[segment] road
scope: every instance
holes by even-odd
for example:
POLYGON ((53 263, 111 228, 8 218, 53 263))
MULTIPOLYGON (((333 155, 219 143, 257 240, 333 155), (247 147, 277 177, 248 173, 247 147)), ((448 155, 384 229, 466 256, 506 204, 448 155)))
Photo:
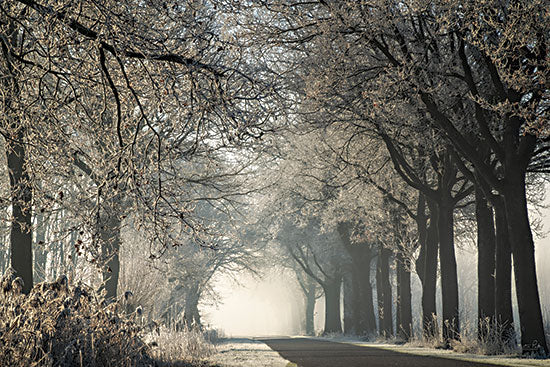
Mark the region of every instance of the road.
POLYGON ((485 364, 442 358, 421 356, 396 352, 369 346, 358 346, 349 344, 302 338, 280 338, 276 339, 262 338, 260 340, 276 351, 284 358, 296 364, 300 367, 387 367, 391 366, 404 367, 495 367, 495 364, 485 364))

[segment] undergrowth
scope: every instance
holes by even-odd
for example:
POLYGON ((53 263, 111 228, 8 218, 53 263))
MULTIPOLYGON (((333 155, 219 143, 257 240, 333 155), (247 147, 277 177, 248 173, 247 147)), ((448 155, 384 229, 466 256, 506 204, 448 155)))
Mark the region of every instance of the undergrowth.
POLYGON ((437 326, 437 320, 433 321, 436 326, 436 332, 434 336, 419 338, 413 337, 407 344, 411 346, 425 347, 439 349, 451 349, 459 353, 468 353, 482 355, 520 355, 520 349, 516 343, 514 331, 508 325, 486 318, 480 322, 479 327, 482 327, 482 333, 478 333, 477 329, 465 324, 457 339, 452 339, 447 342, 443 339, 441 331, 437 326))
POLYGON ((472 328, 467 328, 461 334, 459 340, 451 340, 451 346, 454 351, 461 353, 469 353, 485 355, 516 355, 520 353, 520 350, 516 343, 514 330, 504 323, 500 323, 487 318, 480 322, 479 327, 483 328, 481 334, 472 328))
POLYGON ((201 335, 199 330, 189 330, 176 336, 162 332, 154 337, 149 335, 146 342, 144 329, 135 322, 136 313, 126 315, 118 302, 107 303, 91 289, 83 285, 69 286, 66 276, 62 276, 55 281, 36 284, 28 295, 21 294, 22 280, 15 277, 13 270, 9 269, 1 280, 0 299, 0 366, 26 367, 33 366, 67 367, 72 366, 135 366, 139 367, 154 366, 190 366, 203 365, 197 361, 209 353, 209 344, 201 335))
POLYGON ((216 352, 214 345, 212 344, 216 340, 209 340, 208 334, 198 328, 185 328, 181 331, 177 331, 162 327, 156 331, 148 334, 144 338, 151 347, 151 355, 160 363, 171 366, 178 365, 200 365, 205 358, 210 356, 216 352))

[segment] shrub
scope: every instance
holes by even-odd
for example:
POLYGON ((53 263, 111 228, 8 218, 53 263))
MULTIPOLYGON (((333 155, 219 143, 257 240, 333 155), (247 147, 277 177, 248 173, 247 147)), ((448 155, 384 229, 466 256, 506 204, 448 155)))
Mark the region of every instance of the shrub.
POLYGON ((107 304, 90 289, 82 285, 71 287, 65 276, 61 276, 55 282, 35 284, 29 295, 21 295, 21 279, 15 277, 13 270, 8 269, 1 282, 0 299, 0 366, 154 366, 155 362, 150 356, 150 349, 140 338, 140 328, 129 318, 120 316, 118 302, 107 304))

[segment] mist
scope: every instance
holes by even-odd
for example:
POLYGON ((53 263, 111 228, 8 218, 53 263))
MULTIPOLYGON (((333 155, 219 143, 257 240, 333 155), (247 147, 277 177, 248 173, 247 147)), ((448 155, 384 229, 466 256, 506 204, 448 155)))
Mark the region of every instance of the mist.
POLYGON ((301 325, 303 302, 299 297, 297 286, 294 279, 284 273, 277 272, 272 269, 267 269, 261 278, 255 277, 248 274, 240 274, 235 277, 223 276, 216 280, 215 290, 219 295, 219 300, 217 305, 212 304, 204 306, 205 321, 210 327, 220 331, 224 336, 241 336, 298 335, 301 331, 301 325))
MULTIPOLYGON (((304 315, 305 303, 295 277, 288 272, 283 272, 279 269, 265 268, 260 276, 253 276, 247 273, 220 276, 215 281, 215 289, 219 297, 218 302, 204 304, 202 308, 208 326, 215 329, 228 336, 254 336, 299 335, 304 333, 304 315)), ((461 246, 456 249, 458 274, 460 287, 460 300, 461 316, 465 321, 465 327, 469 333, 475 333, 476 326, 477 290, 477 260, 475 243, 461 246)), ((535 221, 542 221, 542 237, 535 237, 535 252, 537 264, 537 272, 541 303, 546 324, 550 323, 550 268, 548 264, 550 256, 550 197, 547 195, 542 207, 539 211, 531 210, 530 215, 535 221)), ((412 297, 414 330, 420 333, 421 297, 421 285, 417 275, 413 272, 412 281, 412 297)), ((315 331, 321 333, 324 326, 324 295, 315 302, 315 331)), ((517 314, 517 302, 515 298, 515 286, 513 283, 513 302, 516 328, 520 328, 517 314)), ((437 293, 437 302, 438 314, 442 312, 440 287, 437 293)), ((378 302, 375 294, 372 302, 378 302)), ((340 300, 343 307, 343 294, 340 300)))

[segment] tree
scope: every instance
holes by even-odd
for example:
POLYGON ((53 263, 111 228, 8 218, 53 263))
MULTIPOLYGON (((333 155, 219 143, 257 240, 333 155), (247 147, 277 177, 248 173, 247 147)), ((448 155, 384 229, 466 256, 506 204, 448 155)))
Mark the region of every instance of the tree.
MULTIPOLYGON (((308 102, 319 101, 307 109, 309 118, 323 116, 326 125, 335 121, 347 121, 349 126, 365 129, 361 122, 367 118, 383 123, 394 131, 406 126, 411 116, 418 114, 447 139, 447 149, 454 150, 472 164, 493 190, 501 194, 504 200, 514 261, 522 328, 522 346, 527 352, 540 347, 543 353, 548 352, 544 337, 534 264, 532 236, 526 209, 525 178, 528 170, 543 172, 547 166, 546 118, 548 107, 546 90, 548 17, 542 1, 502 3, 478 1, 464 5, 445 1, 426 4, 414 1, 341 3, 325 2, 296 3, 281 1, 262 8, 264 12, 280 20, 269 27, 261 23, 261 17, 254 18, 264 29, 255 29, 259 39, 275 40, 277 47, 287 46, 290 62, 284 64, 286 72, 300 69, 292 75, 302 82, 301 89, 308 102), (495 164, 489 165, 473 142, 481 141, 489 148, 495 164), (522 24, 522 31, 518 31, 516 24, 522 24), (408 108, 409 118, 402 118, 408 108)), ((451 228, 447 202, 439 215, 438 228, 451 228)), ((448 243, 450 230, 444 230, 439 240, 448 243)), ((442 257, 449 253, 449 246, 442 246, 442 257)))
MULTIPOLYGON (((118 202, 120 192, 138 203, 156 220, 170 214, 185 222, 189 215, 189 206, 177 207, 164 190, 163 181, 173 159, 189 159, 205 144, 204 153, 262 135, 266 108, 262 112, 250 107, 269 92, 266 85, 245 75, 243 59, 236 57, 241 50, 230 40, 231 35, 224 31, 214 4, 206 1, 143 3, 133 1, 96 3, 60 1, 47 6, 32 0, 12 1, 2 4, 2 73, 5 93, 2 98, 3 119, 2 128, 6 143, 13 201, 12 265, 25 283, 25 293, 32 287, 32 194, 45 173, 31 168, 48 167, 48 171, 68 171, 74 157, 86 163, 95 177, 97 226, 92 232, 94 241, 103 243, 105 259, 110 259, 112 276, 106 276, 110 296, 116 287, 117 218, 121 217, 118 202)), ((48 193, 48 186, 42 185, 49 197, 60 200, 57 194, 48 193)))

